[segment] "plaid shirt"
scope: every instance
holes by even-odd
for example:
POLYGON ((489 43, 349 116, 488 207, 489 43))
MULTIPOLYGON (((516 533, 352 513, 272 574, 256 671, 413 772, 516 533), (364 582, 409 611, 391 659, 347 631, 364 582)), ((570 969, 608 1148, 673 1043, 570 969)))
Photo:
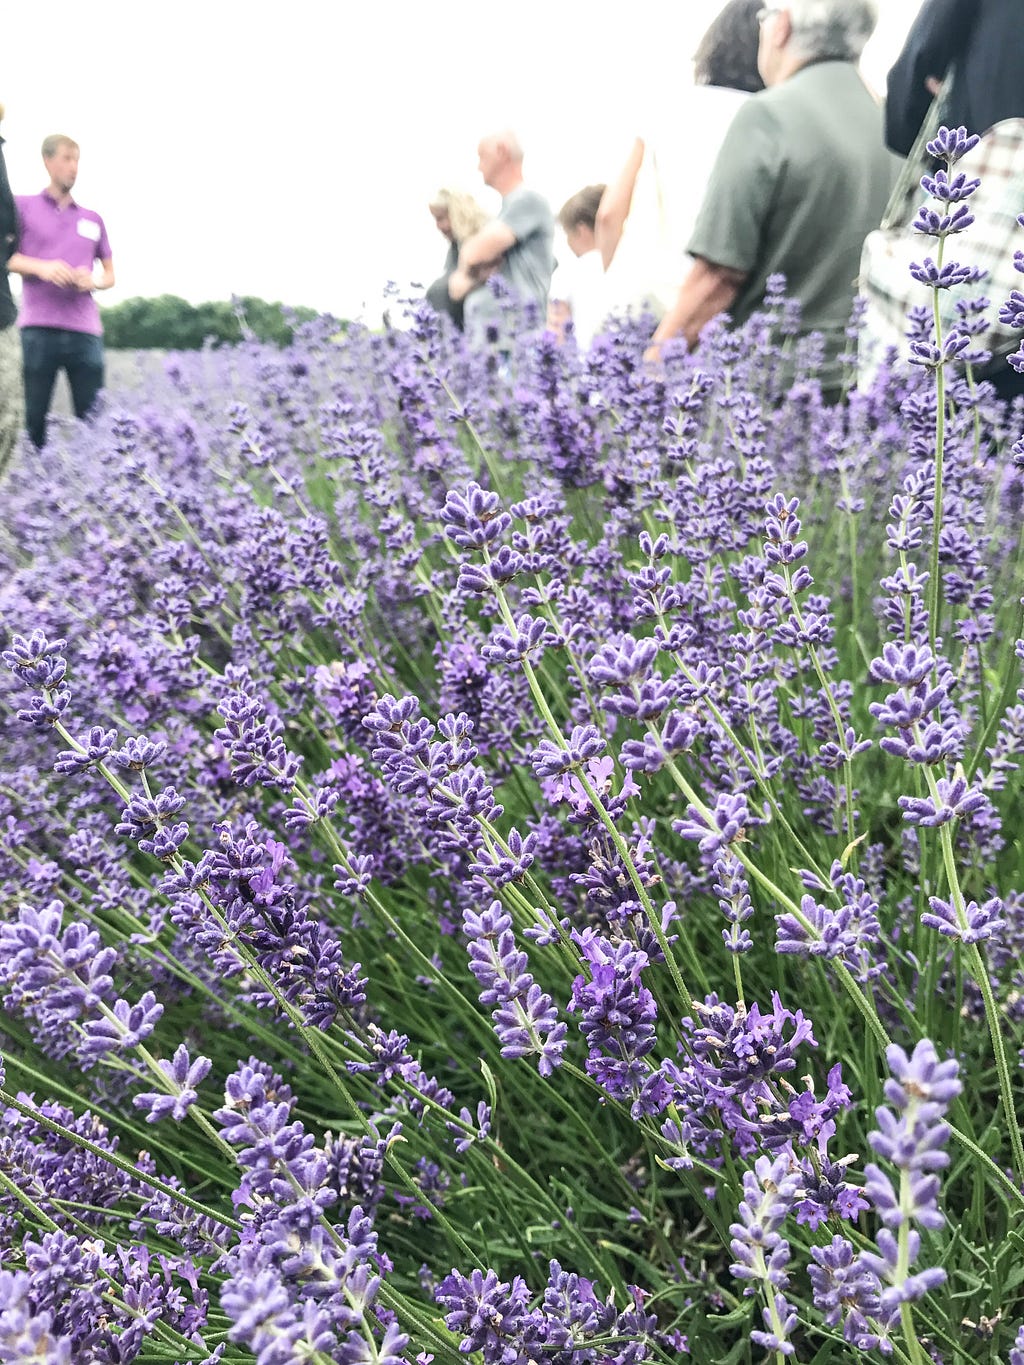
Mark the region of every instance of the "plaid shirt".
MULTIPOLYGON (((966 230, 948 237, 944 265, 951 260, 987 271, 984 280, 939 291, 939 311, 944 336, 957 321, 955 304, 960 300, 989 299, 988 326, 972 343, 997 355, 1014 351, 1021 335, 998 322, 997 312, 1012 290, 1021 286, 1021 277, 1014 269, 1014 249, 1024 238, 1016 216, 1024 210, 1024 118, 1007 119, 988 130, 973 150, 957 161, 955 170, 982 182, 967 202, 976 221, 966 230)), ((861 352, 874 348, 876 364, 885 348, 893 345, 904 358, 909 354, 905 336, 907 311, 914 305, 932 306, 932 290, 909 276, 910 265, 936 253, 936 241, 910 227, 910 220, 921 200, 919 196, 909 201, 902 225, 873 231, 864 243, 858 289, 868 302, 861 352)))

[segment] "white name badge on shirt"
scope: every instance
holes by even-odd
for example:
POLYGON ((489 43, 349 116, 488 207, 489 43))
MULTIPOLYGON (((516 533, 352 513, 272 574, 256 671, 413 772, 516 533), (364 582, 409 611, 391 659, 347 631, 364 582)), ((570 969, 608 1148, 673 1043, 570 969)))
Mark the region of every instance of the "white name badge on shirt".
POLYGON ((93 220, 79 219, 77 223, 77 231, 79 235, 95 243, 99 241, 100 235, 100 225, 93 220))

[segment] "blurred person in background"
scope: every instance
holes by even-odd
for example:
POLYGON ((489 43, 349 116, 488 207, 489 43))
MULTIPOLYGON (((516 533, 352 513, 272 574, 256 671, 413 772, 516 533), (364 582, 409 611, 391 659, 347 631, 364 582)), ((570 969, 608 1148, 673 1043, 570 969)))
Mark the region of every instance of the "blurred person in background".
MULTIPOLYGON (((950 127, 966 127, 969 133, 983 134, 1002 120, 1024 117, 1024 3, 1020 0, 925 0, 911 27, 902 50, 888 76, 885 115, 886 140, 891 149, 903 155, 909 154, 936 95, 948 76, 949 84, 941 104, 941 120, 950 127)), ((982 372, 1001 398, 1010 399, 1024 394, 1024 376, 1001 360, 982 372)), ((1024 186, 1016 186, 1018 206, 1024 207, 1024 186)))
POLYGON ((504 315, 499 301, 485 283, 495 273, 505 280, 513 299, 513 311, 518 326, 524 305, 535 304, 543 325, 554 262, 553 250, 554 218, 546 199, 525 184, 523 172, 524 153, 515 133, 508 129, 485 136, 478 145, 478 163, 483 182, 503 196, 498 215, 460 245, 458 265, 449 278, 449 294, 454 301, 465 300, 465 330, 473 345, 483 344, 491 330, 500 335, 504 315))
POLYGON ((460 245, 485 225, 490 217, 485 209, 468 193, 442 187, 428 206, 438 230, 449 244, 443 272, 427 289, 426 298, 436 311, 448 315, 458 330, 464 330, 463 300, 452 299, 448 288, 450 277, 457 267, 460 245))
POLYGON ((861 77, 856 64, 878 18, 874 0, 789 0, 789 4, 767 4, 760 9, 759 68, 767 88, 749 99, 735 115, 715 164, 687 250, 694 260, 673 305, 656 329, 646 357, 658 360, 663 342, 681 336, 693 349, 705 324, 726 311, 738 326, 761 307, 769 276, 784 275, 787 295, 800 303, 802 333, 821 332, 826 343, 822 387, 831 399, 841 387, 841 365, 864 237, 879 224, 893 183, 894 161, 884 144, 882 111, 861 77))
POLYGON ((910 152, 934 97, 951 67, 952 75, 943 110, 943 122, 952 127, 965 126, 969 133, 982 134, 999 121, 1024 115, 1024 6, 1020 0, 924 0, 898 57, 888 75, 885 114, 886 144, 902 156, 910 152))
MULTIPOLYGON (((17 307, 11 294, 7 265, 18 244, 18 223, 14 198, 10 188, 3 151, 4 138, 0 137, 0 481, 4 476, 24 421, 21 344, 17 326, 17 307)), ((0 103, 0 123, 4 115, 4 107, 0 103)))
POLYGON ((602 183, 585 187, 569 198, 559 211, 558 222, 565 236, 572 258, 558 264, 551 279, 548 308, 548 329, 564 340, 566 326, 571 323, 580 350, 587 348, 609 311, 605 304, 605 275, 596 239, 596 217, 606 186, 602 183))
POLYGON ((81 207, 72 196, 79 163, 79 145, 63 133, 46 137, 41 152, 50 181, 38 196, 15 196, 20 226, 19 250, 11 256, 7 267, 24 278, 20 323, 23 356, 26 427, 36 449, 45 446, 47 416, 57 375, 62 368, 67 373, 75 415, 83 419, 91 410, 104 383, 102 326, 94 292, 111 288, 115 281, 111 250, 102 217, 94 211, 81 207), (101 263, 101 279, 94 278, 95 261, 101 263))
POLYGON ((675 300, 685 260, 684 248, 692 230, 701 199, 729 124, 749 95, 765 89, 757 64, 759 38, 758 11, 764 0, 729 0, 704 34, 694 56, 694 88, 657 92, 644 134, 636 137, 619 175, 608 185, 597 218, 597 242, 608 278, 606 292, 611 308, 646 307, 659 318, 675 300))

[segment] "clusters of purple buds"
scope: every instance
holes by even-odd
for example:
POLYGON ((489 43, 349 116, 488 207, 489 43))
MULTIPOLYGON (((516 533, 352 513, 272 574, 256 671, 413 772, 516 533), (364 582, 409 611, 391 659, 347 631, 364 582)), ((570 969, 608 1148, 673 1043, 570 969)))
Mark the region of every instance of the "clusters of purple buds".
POLYGON ((28 706, 18 711, 18 718, 44 730, 60 721, 68 710, 71 694, 66 682, 67 663, 63 653, 67 643, 64 639, 48 639, 43 631, 36 629, 29 636, 13 635, 9 649, 0 653, 0 658, 25 686, 41 689, 31 697, 28 706))
POLYGON ((590 675, 606 691, 601 701, 602 708, 611 714, 638 719, 642 722, 658 720, 673 703, 677 692, 674 685, 668 682, 652 667, 659 652, 659 645, 653 638, 637 639, 631 635, 622 635, 603 645, 591 659, 588 666, 590 675))
POLYGON ((966 737, 962 722, 949 708, 950 692, 955 683, 953 673, 943 659, 935 657, 927 645, 886 642, 880 655, 871 661, 870 674, 875 681, 895 684, 899 690, 888 695, 882 703, 870 703, 869 711, 878 723, 898 732, 881 738, 880 748, 911 763, 930 766, 960 760, 966 737))
POLYGON ((743 1176, 744 1197, 738 1208, 738 1221, 730 1226, 730 1249, 736 1258, 730 1269, 734 1276, 745 1282, 744 1294, 764 1293, 766 1302, 763 1312, 764 1329, 751 1332, 752 1341, 763 1348, 789 1356, 796 1350, 789 1336, 797 1322, 796 1310, 784 1299, 789 1280, 790 1245, 778 1232, 800 1190, 800 1176, 793 1168, 790 1154, 784 1153, 773 1161, 762 1155, 743 1176))
MULTIPOLYGON (((311 908, 300 903, 296 886, 287 878, 288 856, 284 844, 265 834, 254 820, 237 833, 225 825, 217 825, 218 847, 204 852, 196 864, 186 861, 166 874, 161 887, 171 899, 171 917, 187 934, 191 944, 203 952, 225 978, 245 972, 253 959, 266 974, 277 995, 299 1010, 306 1026, 324 1030, 340 1015, 358 1020, 365 1016, 365 982, 358 963, 346 964, 341 944, 331 926, 311 908)), ((245 995, 260 1007, 279 1008, 279 1002, 271 991, 254 981, 245 995)))
POLYGON ((44 1232, 37 1241, 27 1235, 20 1248, 24 1270, 0 1269, 0 1359, 11 1362, 36 1362, 47 1365, 70 1365, 87 1360, 92 1365, 119 1365, 137 1358, 161 1324, 200 1343, 199 1329, 206 1325, 207 1293, 198 1286, 196 1269, 187 1259, 153 1254, 145 1246, 117 1247, 117 1254, 108 1252, 99 1238, 83 1238, 61 1230, 44 1232), (187 1299, 175 1279, 188 1285, 192 1295, 187 1299))
POLYGON ((686 1117, 701 1149, 712 1152, 726 1132, 744 1156, 762 1147, 778 1147, 784 1143, 817 1144, 825 1124, 850 1103, 850 1091, 843 1085, 839 1067, 831 1069, 826 1099, 817 1101, 811 1091, 797 1092, 785 1082, 786 1075, 797 1067, 796 1052, 801 1045, 817 1046, 811 1024, 800 1011, 794 1013, 783 1007, 777 993, 773 993, 771 1012, 762 1011, 756 1001, 749 1008, 728 1006, 715 995, 693 1005, 698 1019, 685 1018, 682 1022, 688 1039, 686 1064, 664 1061, 661 1070, 675 1105, 686 1117))
MULTIPOLYGON (((918 212, 912 224, 913 230, 940 240, 940 248, 947 237, 964 231, 975 222, 967 202, 980 186, 979 179, 969 179, 963 172, 953 173, 953 166, 979 143, 978 135, 968 135, 965 128, 952 129, 943 126, 927 145, 928 154, 946 164, 932 175, 924 175, 920 185, 938 205, 938 210, 926 204, 918 212)), ((931 334, 910 340, 910 363, 936 370, 954 360, 973 362, 987 357, 985 352, 971 352, 972 329, 954 325, 944 337, 938 338, 931 334)), ((986 272, 953 261, 938 263, 929 256, 910 267, 913 278, 930 288, 943 290, 964 284, 977 283, 986 272)))
POLYGON ((943 1119, 949 1104, 961 1091, 956 1060, 939 1061, 932 1042, 921 1039, 910 1056, 894 1044, 885 1053, 891 1074, 883 1089, 890 1106, 876 1109, 877 1128, 868 1135, 870 1144, 879 1157, 899 1173, 898 1189, 879 1165, 870 1162, 865 1168, 864 1196, 883 1224, 877 1235, 877 1250, 864 1250, 857 1256, 848 1242, 837 1236, 828 1248, 815 1248, 810 1272, 815 1301, 831 1326, 844 1317, 844 1338, 863 1350, 888 1349, 889 1336, 898 1324, 901 1305, 915 1301, 945 1283, 946 1271, 937 1265, 912 1272, 922 1244, 915 1226, 939 1230, 945 1221, 938 1207, 939 1181, 936 1173, 949 1163, 946 1146, 951 1131, 943 1119))
MULTIPOLYGON (((483 827, 492 825, 503 814, 503 808, 495 799, 492 783, 484 768, 475 761, 479 753, 472 741, 473 722, 464 713, 442 716, 436 726, 419 713, 419 700, 410 696, 399 699, 387 694, 379 698, 362 723, 373 739, 372 755, 386 784, 411 803, 413 810, 436 835, 436 847, 451 860, 468 860, 485 865, 489 863, 483 827)), ((520 848, 524 872, 529 863, 529 852, 520 848)))
POLYGON ((210 1059, 201 1056, 192 1061, 185 1045, 181 1044, 177 1048, 171 1061, 162 1060, 157 1064, 166 1079, 167 1093, 145 1092, 133 1097, 133 1106, 147 1110, 146 1121, 152 1123, 169 1116, 176 1122, 181 1122, 198 1098, 197 1087, 209 1072, 212 1064, 210 1059))
MULTIPOLYGON (((119 1140, 96 1115, 87 1110, 79 1114, 51 1099, 40 1103, 21 1092, 15 1097, 28 1112, 12 1107, 0 1110, 3 1130, 3 1158, 5 1173, 56 1225, 68 1231, 105 1228, 111 1210, 119 1210, 136 1205, 143 1209, 151 1191, 142 1177, 156 1173, 152 1158, 140 1152, 136 1161, 137 1178, 107 1159, 118 1150, 119 1140), (89 1142, 94 1150, 81 1145, 80 1138, 89 1142), (54 1125, 67 1133, 54 1132, 54 1125)), ((8 1189, 0 1194, 0 1237, 8 1246, 20 1225, 23 1210, 17 1196, 8 1189)))
POLYGON ((648 955, 626 942, 613 943, 590 928, 572 933, 587 971, 575 978, 569 1009, 580 1013, 580 1030, 588 1046, 586 1070, 609 1097, 630 1102, 633 1117, 661 1111, 669 1099, 666 1086, 647 1058, 656 1045, 657 1009, 653 995, 643 983, 641 973, 648 964, 648 955))
POLYGON ((827 885, 812 873, 806 871, 801 875, 810 892, 801 898, 800 916, 787 911, 776 916, 776 951, 782 954, 820 957, 841 962, 848 967, 858 981, 864 983, 884 973, 885 964, 878 951, 881 935, 877 900, 868 890, 864 881, 845 870, 837 859, 831 866, 827 885), (830 900, 819 899, 820 893, 827 893, 830 900))
POLYGON ((989 799, 979 785, 971 787, 958 764, 956 775, 950 779, 940 777, 936 781, 936 794, 921 798, 902 796, 897 800, 908 824, 933 828, 963 818, 991 805, 989 799))
POLYGON ((255 685, 240 671, 229 666, 225 677, 235 685, 218 706, 225 723, 215 731, 215 738, 224 748, 229 758, 233 777, 242 786, 257 784, 291 793, 302 760, 288 753, 282 737, 284 726, 279 716, 268 714, 265 703, 256 693, 255 685))
POLYGON ((376 1234, 369 1219, 357 1205, 339 1229, 313 1226, 298 1232, 292 1224, 271 1219, 255 1227, 249 1237, 223 1259, 222 1269, 228 1272, 221 1289, 221 1305, 230 1322, 228 1339, 252 1351, 259 1365, 281 1365, 287 1361, 324 1358, 346 1365, 359 1365, 371 1359, 378 1365, 405 1365, 408 1337, 375 1301, 382 1281, 376 1234))
POLYGON ((661 1336, 655 1315, 644 1310, 642 1293, 635 1289, 633 1305, 620 1309, 615 1306, 613 1295, 600 1300, 590 1279, 563 1270, 557 1261, 550 1262, 549 1279, 539 1303, 531 1307, 533 1296, 520 1275, 506 1283, 492 1270, 474 1270, 467 1276, 454 1269, 437 1287, 434 1298, 445 1311, 446 1327, 460 1336, 459 1350, 466 1355, 479 1352, 483 1365, 507 1365, 534 1359, 586 1363, 609 1360, 607 1343, 618 1342, 614 1360, 633 1365, 660 1357, 661 1336))
POLYGON ((38 1040, 50 1054, 59 1057, 73 1052, 84 1069, 134 1048, 152 1032, 164 1009, 148 989, 134 1005, 117 996, 111 972, 117 962, 116 950, 104 946, 98 932, 78 921, 63 927, 64 905, 54 900, 39 909, 23 904, 16 918, 0 923, 0 983, 6 1006, 22 1012, 33 1025, 38 1040))
POLYGON ((693 805, 688 806, 686 818, 672 821, 672 830, 684 838, 696 841, 702 854, 712 860, 730 845, 745 839, 746 830, 749 825, 762 822, 761 818, 751 814, 744 792, 724 793, 716 793, 714 807, 708 813, 693 805))
POLYGON ((729 952, 735 954, 747 953, 754 945, 749 929, 739 927, 754 914, 747 878, 741 862, 726 848, 715 858, 714 869, 716 880, 713 888, 723 914, 731 927, 722 931, 722 938, 729 952))
POLYGON ((169 861, 175 857, 189 836, 189 825, 173 818, 185 807, 185 801, 172 786, 152 794, 132 793, 115 828, 117 832, 137 841, 141 851, 152 855, 163 861, 169 861))
MULTIPOLYGON (((1011 327, 1018 328, 1024 327, 1024 293, 1018 290, 1012 290, 1009 298, 1003 306, 999 315, 1000 321, 1011 327)), ((1007 358, 1010 366, 1019 373, 1024 373, 1024 340, 1016 351, 1007 358)), ((1018 441, 1014 446, 1015 463, 1020 467, 1024 462, 1024 441, 1018 441)), ((1014 255, 1014 267, 1020 273, 1024 273, 1024 251, 1017 250, 1014 255)), ((1017 216, 1017 224, 1024 227, 1024 213, 1017 216)))
POLYGON ((540 1075, 549 1076, 561 1062, 566 1043, 566 1025, 558 1020, 557 1010, 550 996, 542 990, 527 969, 527 955, 516 945, 511 916, 497 900, 480 913, 466 907, 463 913, 463 925, 468 941, 470 970, 480 985, 480 1003, 494 1007, 492 1014, 503 1057, 537 1056, 540 1075))

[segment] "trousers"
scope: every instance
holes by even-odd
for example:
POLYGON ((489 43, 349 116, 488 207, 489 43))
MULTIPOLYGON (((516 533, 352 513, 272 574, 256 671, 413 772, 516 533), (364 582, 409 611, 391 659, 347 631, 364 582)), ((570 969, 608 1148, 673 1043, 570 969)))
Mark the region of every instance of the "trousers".
POLYGON ((81 418, 88 414, 104 384, 104 360, 102 339, 96 335, 56 328, 30 326, 21 328, 23 358, 26 426, 30 439, 39 450, 46 442, 46 421, 57 375, 62 368, 67 373, 75 416, 81 418))
POLYGON ((17 326, 13 324, 0 330, 0 482, 22 431, 24 416, 22 372, 22 350, 17 326))

